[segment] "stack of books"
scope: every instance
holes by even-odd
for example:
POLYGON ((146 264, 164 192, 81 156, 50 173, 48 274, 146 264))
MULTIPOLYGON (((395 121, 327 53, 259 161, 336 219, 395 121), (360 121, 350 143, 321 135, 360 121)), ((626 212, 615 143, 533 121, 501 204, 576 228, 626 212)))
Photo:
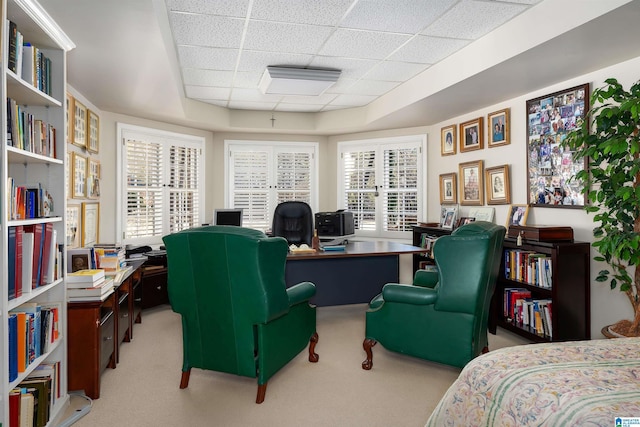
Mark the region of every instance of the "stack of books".
POLYGON ((84 301, 103 301, 114 291, 114 282, 112 277, 105 276, 105 270, 101 269, 86 269, 67 274, 67 294, 69 302, 84 301))
POLYGON ((112 244, 100 244, 94 246, 96 257, 98 261, 98 268, 108 271, 116 271, 126 266, 126 252, 124 246, 112 244))

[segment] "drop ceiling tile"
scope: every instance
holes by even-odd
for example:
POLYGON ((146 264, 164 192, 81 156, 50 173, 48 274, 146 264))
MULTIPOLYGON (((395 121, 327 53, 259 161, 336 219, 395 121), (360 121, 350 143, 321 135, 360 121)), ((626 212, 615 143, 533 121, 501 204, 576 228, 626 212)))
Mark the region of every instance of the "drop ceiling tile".
POLYGON ((237 71, 235 77, 234 83, 234 87, 243 88, 254 88, 258 86, 262 77, 263 72, 245 72, 237 71))
POLYGON ((208 0, 166 0, 167 9, 170 11, 178 11, 214 15, 245 17, 248 9, 249 0, 218 0, 214 1, 208 0))
POLYGON ((229 101, 229 108, 232 109, 255 110, 273 110, 277 104, 276 102, 258 102, 236 101, 229 101))
POLYGON ((357 79, 344 78, 341 76, 335 84, 328 88, 325 92, 325 94, 340 94, 347 93, 349 87, 356 83, 357 79))
POLYGON ((279 103, 276 108, 276 111, 299 112, 317 112, 321 110, 324 106, 324 104, 320 105, 314 104, 305 104, 303 105, 299 104, 295 104, 279 103))
POLYGON ((282 52, 316 54, 325 41, 334 30, 333 28, 329 27, 283 23, 278 23, 263 21, 255 21, 251 20, 249 24, 244 43, 244 49, 267 51, 272 52, 282 52))
POLYGON ((195 100, 206 103, 219 106, 222 107, 227 107, 228 103, 228 101, 224 100, 220 100, 202 99, 198 99, 196 98, 195 100))
POLYGON ((257 72, 263 73, 267 66, 285 66, 283 65, 299 66, 303 67, 308 65, 312 58, 311 55, 276 53, 253 51, 243 51, 241 55, 238 67, 238 71, 257 72))
POLYGON ((169 14, 170 25, 172 29, 174 40, 177 45, 188 45, 218 47, 239 48, 244 26, 244 20, 231 17, 221 17, 209 15, 203 15, 184 13, 177 13, 173 12, 169 14))
POLYGON ((367 73, 364 77, 367 79, 383 81, 404 82, 430 67, 430 64, 426 64, 391 61, 383 61, 367 73))
POLYGON ((262 102, 268 103, 271 102, 278 102, 282 97, 281 95, 263 94, 259 89, 255 88, 234 88, 231 94, 230 100, 235 101, 262 102))
POLYGON ((392 82, 369 80, 359 80, 349 88, 346 92, 348 94, 381 96, 394 88, 399 85, 399 82, 392 82))
POLYGON ((328 94, 325 92, 324 94, 317 96, 284 96, 281 101, 282 103, 299 104, 307 104, 324 105, 332 101, 336 96, 335 94, 328 94))
POLYGON ((299 23, 333 26, 337 25, 354 0, 254 0, 251 13, 251 19, 255 19, 284 22, 299 23))
POLYGON ((331 102, 332 105, 357 106, 367 105, 368 104, 377 98, 377 96, 360 95, 348 94, 344 94, 336 97, 334 101, 331 102))
POLYGON ((417 36, 389 57, 390 60, 408 62, 428 64, 433 64, 445 58, 470 43, 470 40, 465 40, 424 36, 417 36))
POLYGON ((471 0, 459 3, 442 16, 442 17, 426 29, 422 34, 443 37, 447 37, 474 40, 503 24, 527 9, 526 5, 511 4, 500 2, 475 1, 471 0))
POLYGON ((410 36, 397 34, 345 29, 338 29, 329 39, 319 52, 320 55, 370 59, 384 59, 399 46, 403 43, 409 40, 410 36))
POLYGON ((211 69, 218 70, 234 70, 236 66, 237 58, 239 51, 238 49, 225 49, 187 46, 177 46, 178 54, 180 65, 184 68, 211 69))
POLYGON ((229 86, 233 83, 234 75, 234 71, 221 71, 198 69, 187 68, 182 70, 183 79, 184 85, 203 86, 216 86, 220 87, 225 86, 229 86))
POLYGON ((207 99, 224 100, 228 99, 231 91, 229 88, 217 87, 195 86, 185 85, 185 93, 187 97, 197 99, 207 99))
POLYGON ((413 34, 424 29, 455 3, 457 0, 362 0, 357 3, 341 23, 339 27, 413 34))
POLYGON ((316 56, 311 62, 310 66, 315 67, 337 69, 341 70, 340 79, 346 78, 357 79, 361 77, 377 64, 379 63, 379 61, 373 60, 342 58, 322 56, 316 56))

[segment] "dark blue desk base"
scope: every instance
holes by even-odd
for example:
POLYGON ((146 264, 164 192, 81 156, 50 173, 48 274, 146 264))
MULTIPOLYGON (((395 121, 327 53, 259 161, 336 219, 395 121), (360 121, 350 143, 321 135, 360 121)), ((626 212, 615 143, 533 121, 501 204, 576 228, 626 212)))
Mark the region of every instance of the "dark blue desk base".
POLYGON ((385 283, 397 283, 399 279, 399 254, 379 256, 324 258, 288 260, 286 264, 285 278, 287 287, 303 281, 309 281, 316 284, 316 295, 311 301, 314 305, 321 306, 342 305, 346 304, 367 303, 375 296, 380 293, 385 283))

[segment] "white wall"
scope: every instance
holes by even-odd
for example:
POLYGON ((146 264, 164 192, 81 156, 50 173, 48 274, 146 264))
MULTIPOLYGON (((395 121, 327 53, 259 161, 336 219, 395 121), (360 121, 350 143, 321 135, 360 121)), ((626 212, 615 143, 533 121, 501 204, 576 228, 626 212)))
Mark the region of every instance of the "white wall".
MULTIPOLYGON (((516 204, 527 204, 526 137, 526 121, 525 106, 526 100, 588 82, 593 88, 601 86, 606 78, 615 77, 627 87, 638 79, 636 70, 640 69, 640 57, 622 63, 549 86, 513 99, 485 107, 431 126, 325 137, 305 135, 286 135, 239 133, 214 133, 100 111, 101 129, 100 161, 102 166, 100 240, 104 242, 115 241, 115 225, 116 121, 206 137, 206 212, 212 212, 215 207, 222 207, 224 203, 224 169, 223 148, 225 139, 302 141, 319 141, 320 189, 319 204, 320 210, 334 210, 337 206, 337 143, 343 141, 415 134, 427 134, 427 170, 428 183, 424 209, 427 214, 423 221, 438 221, 440 209, 439 198, 439 174, 457 172, 459 163, 483 159, 485 168, 509 163, 511 183, 511 203, 516 204), (447 156, 440 156, 440 128, 452 124, 457 124, 482 116, 486 120, 487 114, 507 107, 511 109, 511 145, 504 146, 447 156)), ((591 292, 591 331, 593 339, 601 337, 600 328, 624 318, 632 318, 633 313, 630 305, 622 293, 610 290, 608 284, 601 284, 592 279, 591 292)), ((566 209, 535 207, 530 209, 527 223, 537 225, 568 225, 573 227, 575 240, 592 242, 593 219, 581 209, 566 209)), ((508 205, 496 205, 495 223, 506 223, 508 205)), ((405 257, 401 262, 401 280, 410 281, 410 260, 405 257)), ((597 272, 605 266, 591 261, 591 275, 594 279, 597 272)), ((460 212, 463 216, 470 207, 460 206, 460 212)))

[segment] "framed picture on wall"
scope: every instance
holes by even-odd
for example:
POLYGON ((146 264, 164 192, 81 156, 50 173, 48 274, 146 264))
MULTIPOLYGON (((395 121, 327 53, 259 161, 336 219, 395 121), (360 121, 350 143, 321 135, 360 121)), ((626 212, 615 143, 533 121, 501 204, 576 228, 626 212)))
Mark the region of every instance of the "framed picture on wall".
POLYGON ((457 196, 456 177, 456 173, 451 173, 447 174, 440 174, 440 204, 453 204, 457 203, 457 196))
POLYGON ((488 134, 488 147, 490 148, 498 146, 510 144, 510 121, 509 123, 510 108, 506 108, 489 114, 487 118, 488 134))
POLYGON ((484 200, 483 194, 484 190, 484 181, 483 160, 478 160, 459 164, 460 187, 461 203, 463 205, 484 205, 484 200))
POLYGON ((485 180, 486 186, 487 204, 510 204, 510 190, 509 165, 504 165, 492 167, 485 170, 485 180))
POLYGON ((82 205, 82 241, 81 243, 83 247, 87 247, 95 245, 99 240, 99 202, 84 202, 82 205))
POLYGON ((589 106, 589 83, 526 101, 527 115, 527 171, 528 181, 527 192, 530 205, 544 207, 560 207, 579 208, 585 205, 585 197, 582 191, 582 183, 577 180, 568 179, 578 172, 587 168, 587 160, 583 158, 575 160, 573 152, 561 146, 568 133, 577 128, 584 118, 589 106))
POLYGON ((65 117, 67 130, 66 139, 66 143, 73 143, 73 129, 74 131, 73 119, 74 99, 72 95, 66 92, 65 107, 65 117))
POLYGON ((86 197, 86 181, 87 161, 86 157, 77 153, 73 153, 72 160, 73 164, 72 181, 72 198, 82 198, 86 197))
POLYGON ((66 212, 66 243, 67 249, 76 248, 80 247, 80 205, 67 205, 66 212))
POLYGON ((456 147, 457 143, 456 132, 456 125, 450 125, 441 129, 441 155, 451 155, 456 154, 456 147))
POLYGON ((92 153, 99 153, 99 116, 94 112, 88 109, 87 135, 87 150, 92 153))
POLYGON ((74 105, 73 112, 73 136, 72 143, 77 146, 84 148, 86 148, 86 139, 87 117, 87 108, 80 102, 75 98, 73 104, 74 105))
POLYGON ((87 190, 87 198, 98 198, 100 195, 100 188, 99 184, 100 178, 100 161, 90 158, 88 160, 88 167, 87 182, 86 186, 87 190))
POLYGON ((476 150, 484 148, 483 129, 483 118, 481 117, 468 121, 459 125, 460 145, 460 152, 464 152, 476 150))

